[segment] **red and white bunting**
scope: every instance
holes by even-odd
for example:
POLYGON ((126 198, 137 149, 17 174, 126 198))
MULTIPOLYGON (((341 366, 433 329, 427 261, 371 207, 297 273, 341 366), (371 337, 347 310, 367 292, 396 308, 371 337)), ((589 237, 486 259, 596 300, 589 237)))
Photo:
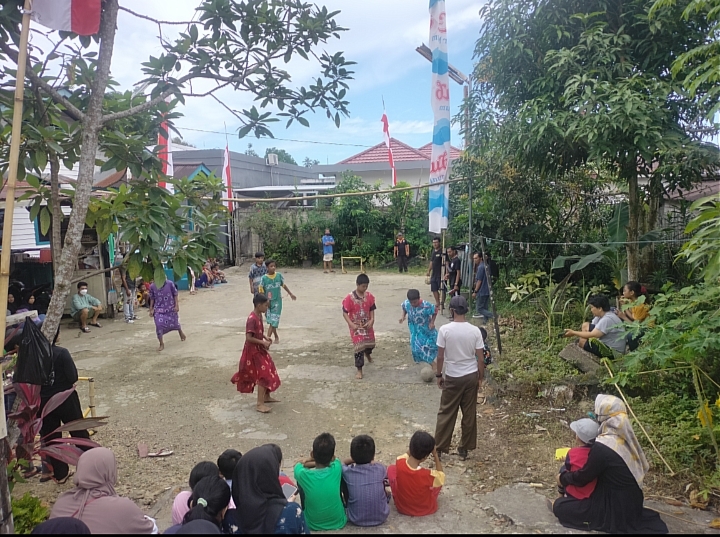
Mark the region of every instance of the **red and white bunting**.
POLYGON ((51 29, 56 30, 72 32, 79 35, 93 35, 99 32, 101 12, 101 0, 34 0, 32 7, 32 20, 51 29))
MULTIPOLYGON (((229 148, 227 144, 224 153, 224 162, 222 172, 222 179, 227 188, 227 198, 233 198, 232 186, 231 167, 230 163, 229 148)), ((233 201, 228 201, 228 210, 232 211, 233 201)))
POLYGON ((396 170, 395 168, 393 155, 391 145, 391 140, 389 130, 389 123, 387 115, 384 110, 381 120, 383 124, 383 130, 384 140, 386 145, 388 149, 388 155, 389 163, 391 168, 392 176, 392 187, 396 186, 397 182, 396 170))

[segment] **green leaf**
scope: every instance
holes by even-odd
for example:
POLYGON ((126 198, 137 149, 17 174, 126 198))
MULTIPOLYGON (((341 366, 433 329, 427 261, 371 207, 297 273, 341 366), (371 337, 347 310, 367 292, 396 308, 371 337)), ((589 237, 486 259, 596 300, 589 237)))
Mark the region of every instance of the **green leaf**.
POLYGON ((45 205, 40 212, 40 230, 41 234, 46 235, 50 229, 51 221, 51 214, 45 205))
POLYGON ((166 275, 163 266, 156 266, 154 270, 154 281, 155 285, 159 288, 163 286, 166 280, 166 275))

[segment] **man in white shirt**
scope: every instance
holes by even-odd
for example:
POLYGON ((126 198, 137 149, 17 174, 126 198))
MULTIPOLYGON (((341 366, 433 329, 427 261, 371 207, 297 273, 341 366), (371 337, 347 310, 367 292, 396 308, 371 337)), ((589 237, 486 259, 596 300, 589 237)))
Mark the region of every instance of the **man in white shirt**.
POLYGON ((457 295, 450 300, 450 310, 454 316, 452 322, 439 328, 437 340, 438 351, 437 360, 437 383, 442 392, 440 407, 438 412, 435 435, 437 453, 449 453, 450 445, 458 411, 462 411, 461 427, 462 431, 458 454, 462 460, 467 459, 468 451, 476 448, 477 430, 476 408, 478 383, 484 376, 485 367, 483 356, 484 341, 479 328, 466 321, 468 310, 467 300, 463 296, 457 295))

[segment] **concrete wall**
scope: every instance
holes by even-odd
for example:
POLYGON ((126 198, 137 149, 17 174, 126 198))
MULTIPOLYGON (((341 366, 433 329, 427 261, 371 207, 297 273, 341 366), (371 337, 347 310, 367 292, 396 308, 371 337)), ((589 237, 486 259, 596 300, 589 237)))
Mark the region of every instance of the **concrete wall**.
MULTIPOLYGON (((348 172, 361 177, 368 185, 374 185, 379 181, 383 190, 391 187, 391 170, 388 163, 356 164, 341 164, 320 165, 310 168, 314 171, 325 176, 335 176, 338 182, 343 172, 348 172)), ((396 169, 398 182, 406 182, 412 185, 427 184, 429 180, 429 172, 430 160, 424 161, 415 161, 397 162, 396 169)))

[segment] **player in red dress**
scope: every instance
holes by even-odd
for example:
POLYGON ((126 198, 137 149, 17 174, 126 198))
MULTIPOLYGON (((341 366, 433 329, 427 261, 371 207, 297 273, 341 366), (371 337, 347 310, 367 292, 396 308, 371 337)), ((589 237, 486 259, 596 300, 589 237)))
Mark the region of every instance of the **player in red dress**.
POLYGON ((276 391, 282 385, 275 366, 268 350, 273 342, 264 335, 262 316, 268 309, 270 302, 264 294, 256 294, 253 300, 254 310, 249 316, 246 323, 246 340, 240 360, 238 372, 232 377, 231 382, 236 385, 238 391, 242 393, 253 393, 256 385, 258 389, 257 400, 257 411, 263 413, 268 413, 272 410, 266 403, 274 403, 279 401, 271 397, 271 393, 276 391))

